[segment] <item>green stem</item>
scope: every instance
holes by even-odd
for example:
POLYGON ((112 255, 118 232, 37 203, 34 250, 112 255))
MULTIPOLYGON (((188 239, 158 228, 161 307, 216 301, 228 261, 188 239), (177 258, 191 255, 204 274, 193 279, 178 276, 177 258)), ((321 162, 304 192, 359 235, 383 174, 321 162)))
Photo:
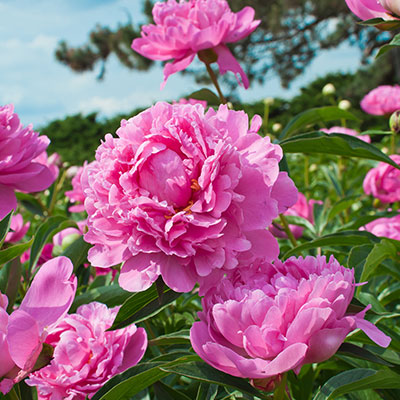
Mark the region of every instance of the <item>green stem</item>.
POLYGON ((57 197, 58 192, 60 191, 64 183, 66 176, 66 169, 61 176, 61 177, 55 186, 53 195, 48 210, 48 214, 51 215, 56 203, 57 197))
POLYGON ((266 130, 267 130, 268 123, 269 117, 269 111, 270 107, 269 104, 265 104, 264 113, 263 124, 266 130))
POLYGON ((207 70, 213 83, 216 88, 222 104, 226 104, 227 102, 226 98, 224 96, 218 83, 217 77, 216 76, 209 63, 205 63, 207 70))
POLYGON ((396 154, 396 133, 394 132, 392 132, 390 143, 390 154, 396 154))
POLYGON ((309 159, 307 155, 305 155, 304 166, 304 178, 305 192, 307 193, 309 189, 310 182, 309 181, 309 159))
POLYGON ((17 393, 15 389, 15 388, 14 386, 8 394, 7 394, 6 398, 10 400, 21 400, 17 393))
POLYGON ((280 214, 280 219, 282 223, 284 229, 290 241, 294 247, 297 247, 297 242, 292 232, 291 231, 288 223, 285 216, 282 214, 280 214))

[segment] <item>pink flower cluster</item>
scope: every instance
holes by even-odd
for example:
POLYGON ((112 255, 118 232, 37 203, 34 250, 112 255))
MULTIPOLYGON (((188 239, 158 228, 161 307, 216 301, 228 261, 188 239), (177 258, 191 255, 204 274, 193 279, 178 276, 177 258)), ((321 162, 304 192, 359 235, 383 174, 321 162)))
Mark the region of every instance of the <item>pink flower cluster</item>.
POLYGON ((340 133, 356 137, 363 141, 367 143, 371 143, 371 141, 370 136, 366 135, 360 135, 357 131, 352 129, 339 126, 335 126, 328 129, 324 128, 319 130, 321 130, 321 131, 329 134, 334 133, 340 133))
POLYGON ((400 240, 400 215, 388 218, 379 218, 367 224, 359 230, 364 230, 370 232, 376 236, 381 237, 385 237, 393 239, 400 240))
POLYGON ((58 257, 44 264, 37 273, 19 308, 8 315, 6 311, 8 298, 0 293, 0 391, 7 393, 15 383, 25 378, 33 369, 37 359, 42 350, 43 344, 49 332, 64 318, 72 303, 76 292, 77 280, 72 274, 73 266, 70 260, 65 257, 58 257))
MULTIPOLYGON (((366 194, 372 195, 383 203, 392 203, 400 200, 400 170, 386 163, 380 162, 377 167, 371 169, 366 176, 363 183, 363 188, 366 194)), ((393 155, 389 157, 398 164, 400 165, 400 155, 393 155)))
POLYGON ((164 68, 164 86, 169 76, 188 67, 199 52, 210 49, 216 58, 221 74, 231 71, 236 75, 238 81, 246 88, 248 87, 248 80, 243 70, 228 48, 225 44, 238 41, 244 38, 254 31, 261 21, 254 20, 254 8, 246 7, 237 13, 231 11, 226 0, 194 0, 184 1, 168 0, 164 2, 157 2, 152 11, 155 24, 146 25, 142 27, 141 38, 135 39, 132 44, 133 50, 150 59, 163 61, 174 59, 173 63, 167 63, 164 68))
POLYGON ((119 282, 124 289, 131 291, 145 290, 161 275, 168 286, 177 291, 190 291, 196 283, 214 273, 221 274, 236 267, 240 259, 263 257, 271 261, 278 256, 279 251, 277 241, 266 229, 278 215, 297 201, 297 190, 287 174, 279 171, 279 162, 282 156, 282 148, 271 143, 268 137, 262 138, 256 133, 261 124, 261 118, 257 116, 252 121, 250 129, 247 115, 221 106, 217 112, 210 108, 205 114, 202 105, 158 104, 127 121, 123 120, 115 138, 108 134, 96 153, 96 161, 87 166, 82 177, 82 185, 86 197, 85 206, 88 216, 88 232, 84 239, 95 246, 89 250, 89 260, 94 266, 107 267, 123 262, 119 282))
POLYGON ((374 115, 388 115, 400 109, 400 85, 389 86, 391 85, 383 85, 379 86, 368 93, 362 100, 360 104, 361 107, 366 113, 374 115))
POLYGON ((400 13, 400 6, 398 0, 346 0, 346 2, 351 11, 361 19, 366 20, 376 18, 381 18, 385 20, 394 20, 399 19, 400 13))
POLYGON ((16 209, 17 203, 14 191, 29 192, 34 192, 41 191, 49 187, 55 179, 54 175, 47 166, 34 160, 38 157, 45 151, 50 141, 46 136, 41 136, 32 130, 31 124, 24 128, 21 124, 17 114, 13 112, 14 110, 12 105, 0 106, 0 215, 0 219, 4 218, 12 209, 16 209))
POLYGON ((107 329, 111 327, 119 308, 108 309, 104 304, 94 302, 78 308, 77 313, 68 315, 49 334, 46 338, 46 343, 54 347, 53 359, 50 364, 30 375, 27 384, 32 386, 36 386, 41 400, 64 399, 84 400, 87 395, 90 399, 103 385, 111 377, 137 364, 143 356, 147 346, 147 336, 144 328, 138 328, 133 324, 126 328, 108 332, 107 329))
POLYGON ((257 262, 247 268, 237 268, 230 277, 225 277, 205 294, 202 300, 203 311, 199 313, 200 321, 194 323, 190 333, 193 348, 200 357, 214 367, 231 375, 256 380, 255 384, 259 387, 265 379, 293 369, 298 372, 303 364, 325 361, 333 355, 350 332, 357 328, 361 329, 380 346, 387 347, 391 340, 363 317, 369 307, 357 314, 349 314, 347 310, 354 293, 354 271, 343 267, 332 257, 328 260, 323 256, 313 257, 309 256, 305 258, 290 258, 283 263, 277 260, 272 264, 265 262, 257 262))

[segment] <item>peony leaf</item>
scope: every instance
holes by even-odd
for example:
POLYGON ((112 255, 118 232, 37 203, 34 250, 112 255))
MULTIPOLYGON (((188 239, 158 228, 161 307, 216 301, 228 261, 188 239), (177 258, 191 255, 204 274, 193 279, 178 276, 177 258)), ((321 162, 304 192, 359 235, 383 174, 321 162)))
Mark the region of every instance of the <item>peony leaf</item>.
POLYGON ((185 394, 180 391, 176 390, 170 386, 165 384, 161 381, 157 381, 159 382, 154 383, 153 388, 157 399, 168 400, 193 400, 185 394))
POLYGON ((218 105, 220 104, 220 100, 218 96, 213 92, 208 89, 204 88, 190 94, 190 95, 186 96, 187 99, 192 99, 204 101, 207 101, 207 105, 210 106, 214 105, 218 105))
POLYGON ((6 236, 10 228, 11 221, 13 213, 13 211, 12 211, 4 217, 0 222, 0 249, 3 244, 6 236))
POLYGON ((33 238, 28 242, 24 243, 15 245, 8 248, 0 251, 0 265, 2 265, 13 259, 18 257, 24 253, 24 252, 30 248, 34 241, 33 238))
POLYGON ((321 388, 313 400, 330 400, 351 392, 353 391, 367 389, 400 389, 400 375, 388 369, 378 370, 363 368, 358 368, 343 372, 329 379, 321 388))
POLYGON ((365 142, 353 136, 337 133, 327 134, 323 132, 312 132, 295 136, 284 140, 280 144, 284 152, 289 153, 324 154, 329 154, 341 156, 369 159, 387 163, 400 170, 400 166, 395 163, 395 162, 373 145, 365 142))
MULTIPOLYGON (((400 45, 400 34, 398 34, 393 37, 393 38, 389 43, 381 47, 378 52, 376 56, 376 58, 380 57, 381 56, 393 48, 399 47, 400 45)), ((397 26, 395 27, 396 29, 399 27, 399 23, 397 20, 397 26)))
POLYGON ((327 107, 313 108, 305 111, 295 116, 284 128, 279 136, 279 140, 281 141, 290 137, 302 128, 307 128, 307 126, 322 122, 345 119, 350 120, 355 120, 359 119, 349 112, 334 106, 325 106, 327 107))
POLYGON ((393 367, 394 365, 386 361, 378 355, 377 355, 365 348, 356 345, 351 343, 343 343, 338 350, 338 355, 345 355, 354 357, 377 363, 386 366, 393 367))
POLYGON ((17 192, 15 192, 19 204, 23 205, 24 207, 34 215, 38 215, 42 217, 44 216, 44 206, 32 195, 27 193, 17 192))
POLYGON ((209 383, 217 384, 223 386, 229 386, 239 390, 244 393, 261 398, 266 399, 265 395, 258 391, 243 379, 226 374, 214 368, 203 362, 198 362, 194 361, 183 364, 171 366, 167 366, 167 365, 160 367, 161 370, 172 373, 185 376, 194 379, 209 383))
POLYGON ((177 332, 174 332, 170 334, 163 335, 149 341, 149 345, 166 346, 177 344, 190 344, 190 337, 189 330, 185 329, 177 332))
POLYGON ((84 263, 87 258, 88 252, 92 245, 84 241, 83 236, 81 236, 74 241, 74 242, 69 245, 61 255, 69 258, 73 264, 75 269, 84 263))
POLYGON ((133 323, 137 323, 147 318, 155 315, 179 297, 183 293, 178 293, 165 286, 163 292, 162 299, 159 299, 159 295, 155 282, 150 288, 142 292, 135 293, 125 300, 120 309, 111 328, 108 330, 114 330, 123 328, 133 323))
POLYGON ((218 385, 214 384, 208 384, 204 382, 201 382, 198 389, 196 397, 196 400, 215 400, 216 397, 218 393, 218 385))

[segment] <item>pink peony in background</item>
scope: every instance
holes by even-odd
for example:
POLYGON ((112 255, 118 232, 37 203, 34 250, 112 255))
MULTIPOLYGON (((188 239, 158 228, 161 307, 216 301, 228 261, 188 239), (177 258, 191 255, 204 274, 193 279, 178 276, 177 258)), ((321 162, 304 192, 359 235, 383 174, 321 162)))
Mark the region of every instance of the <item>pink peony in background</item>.
POLYGON ((256 263, 247 268, 237 268, 230 277, 225 277, 206 293, 202 300, 203 311, 199 313, 200 321, 193 324, 190 333, 191 343, 197 354, 205 361, 220 370, 232 375, 255 380, 254 384, 259 387, 265 379, 293 369, 298 373, 302 365, 325 361, 335 353, 348 334, 357 328, 361 329, 380 346, 387 347, 390 342, 389 338, 368 321, 363 319, 368 307, 356 315, 349 315, 346 311, 354 295, 354 270, 343 267, 332 257, 328 260, 323 256, 291 258, 283 262, 277 260, 273 265, 264 261, 256 263))
MULTIPOLYGON (((363 183, 363 188, 366 194, 371 195, 378 199, 383 203, 392 203, 400 200, 400 170, 384 162, 380 162, 377 167, 371 169, 366 176, 363 183)), ((400 165, 400 155, 393 155, 389 157, 398 164, 400 165)))
POLYGON ((400 109, 400 85, 389 86, 391 85, 383 85, 379 86, 368 93, 362 100, 360 104, 361 107, 366 113, 374 115, 386 115, 391 114, 396 111, 400 109))
POLYGON ((321 130, 321 131, 329 134, 332 133, 340 133, 356 137, 361 140, 367 143, 371 143, 371 141, 370 136, 366 135, 359 135, 359 131, 358 133, 357 131, 352 129, 339 126, 335 126, 328 129, 324 128, 319 130, 321 130))
POLYGON ((359 229, 361 230, 365 230, 379 237, 385 237, 393 239, 400 240, 400 215, 388 218, 379 218, 365 225, 366 226, 359 229))
POLYGON ((48 332, 56 326, 58 322, 62 320, 68 311, 73 301, 76 292, 77 280, 72 274, 73 266, 70 260, 65 257, 58 257, 44 264, 36 274, 19 308, 8 315, 6 311, 8 301, 6 296, 0 294, 0 392, 7 393, 15 383, 21 381, 31 372, 40 353, 48 332))
POLYGON ((385 20, 390 20, 399 19, 391 14, 395 14, 399 15, 399 7, 398 0, 346 0, 347 5, 353 13, 359 17, 360 19, 365 20, 376 18, 381 18, 385 20))
POLYGON ((14 191, 29 192, 34 192, 41 191, 49 187, 55 179, 51 171, 47 166, 34 161, 35 159, 45 151, 50 141, 46 136, 41 136, 36 132, 34 132, 31 125, 24 128, 20 123, 19 119, 12 105, 0 106, 0 220, 12 210, 17 208, 17 203, 14 191))
POLYGON ((108 332, 107 329, 111 327, 119 308, 108 309, 104 304, 95 302, 79 307, 76 313, 68 315, 50 332, 46 339, 46 343, 54 347, 54 357, 49 365, 31 374, 26 384, 37 387, 40 400, 52 400, 65 399, 84 400, 87 395, 90 399, 102 386, 105 382, 115 375, 137 364, 143 356, 147 347, 147 336, 144 328, 138 328, 133 324, 125 328, 108 332))
POLYGON ((68 197, 71 202, 76 203, 80 203, 70 207, 69 210, 71 212, 81 212, 85 211, 84 205, 83 205, 85 197, 82 189, 81 180, 82 173, 84 168, 87 164, 86 161, 82 167, 77 167, 74 171, 74 175, 72 179, 72 190, 65 192, 66 197, 68 197))
POLYGON ((184 292, 190 291, 195 283, 215 272, 223 273, 236 267, 239 259, 262 257, 272 260, 278 256, 279 250, 276 240, 266 229, 278 215, 297 201, 297 190, 287 174, 279 171, 279 162, 282 156, 282 149, 256 133, 262 124, 259 115, 252 119, 250 128, 247 114, 222 106, 216 111, 210 108, 206 113, 201 105, 172 105, 165 103, 158 104, 127 121, 123 120, 115 138, 108 134, 96 153, 96 161, 86 167, 82 176, 82 186, 86 197, 85 206, 88 216, 88 231, 84 240, 95 245, 89 250, 89 260, 94 266, 107 267, 123 262, 119 282, 124 289, 131 291, 145 290, 161 275, 168 286, 177 291, 184 292))
POLYGON ((33 160, 48 167, 52 174, 54 178, 54 180, 58 178, 59 172, 59 168, 62 164, 60 155, 58 153, 54 153, 49 156, 48 155, 46 151, 45 151, 33 160))
MULTIPOLYGON (((285 215, 294 216, 298 216, 306 219, 313 224, 314 223, 313 212, 314 203, 323 204, 323 202, 312 199, 308 201, 302 192, 298 192, 298 201, 283 214, 285 215)), ((288 238, 284 230, 283 226, 276 222, 275 222, 269 227, 269 231, 276 237, 283 238, 288 238)), ((296 239, 301 237, 303 232, 303 227, 296 225, 288 225, 291 231, 296 239)))
POLYGON ((5 238, 5 242, 13 243, 17 243, 18 242, 24 237, 28 230, 30 226, 30 221, 25 224, 24 224, 22 215, 20 214, 16 214, 12 216, 12 217, 10 225, 10 230, 7 234, 5 238))
POLYGON ((162 88, 169 76, 186 68, 190 65, 194 58, 200 51, 211 50, 216 59, 221 74, 231 71, 235 74, 239 84, 243 84, 246 89, 249 85, 247 76, 228 48, 225 44, 241 40, 253 32, 259 24, 260 20, 254 20, 254 8, 246 7, 237 13, 231 12, 227 0, 194 0, 184 1, 168 0, 164 2, 158 2, 154 5, 152 13, 155 24, 142 26, 141 38, 135 39, 132 44, 133 50, 150 59, 164 61, 174 59, 173 63, 167 63, 164 68, 164 80, 162 88))

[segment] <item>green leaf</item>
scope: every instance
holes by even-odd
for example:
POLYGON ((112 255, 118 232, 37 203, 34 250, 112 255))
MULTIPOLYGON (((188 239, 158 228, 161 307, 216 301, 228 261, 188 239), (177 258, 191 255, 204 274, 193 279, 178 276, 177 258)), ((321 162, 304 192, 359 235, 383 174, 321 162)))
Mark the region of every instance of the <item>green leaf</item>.
POLYGON ((153 362, 141 363, 115 376, 105 383, 101 389, 92 397, 92 400, 127 400, 137 393, 148 387, 166 376, 170 375, 170 372, 161 370, 160 366, 171 366, 183 364, 198 359, 198 355, 192 355, 179 358, 171 362, 166 363, 160 362, 153 362))
POLYGON ((12 246, 0 251, 0 265, 2 265, 13 259, 18 257, 22 255, 25 251, 29 249, 33 243, 34 240, 33 237, 30 241, 25 243, 19 244, 12 246))
POLYGON ((384 359, 373 353, 367 349, 356 345, 348 342, 342 344, 338 350, 338 354, 350 355, 350 356, 362 359, 380 364, 386 366, 393 367, 393 364, 384 360, 384 359))
MULTIPOLYGON (((376 56, 376 58, 380 57, 381 56, 393 48, 399 47, 400 45, 400 34, 398 34, 394 36, 394 38, 389 43, 381 47, 378 52, 376 56)), ((397 22, 397 29, 399 26, 399 22, 397 22)))
POLYGON ((303 134, 284 140, 280 144, 284 152, 289 153, 324 154, 329 154, 342 156, 369 159, 387 163, 400 170, 400 166, 395 163, 395 162, 373 145, 365 142, 353 136, 337 133, 327 134, 323 132, 312 132, 303 134))
POLYGON ((75 271, 76 268, 83 264, 87 257, 88 252, 92 245, 84 241, 83 235, 81 236, 68 246, 62 254, 64 256, 68 257, 71 261, 74 266, 75 271))
POLYGON ((7 311, 10 315, 12 313, 14 304, 21 284, 21 280, 22 272, 21 263, 19 258, 15 258, 9 262, 9 270, 7 286, 5 293, 8 299, 8 304, 7 311))
POLYGON ((201 382, 198 389, 196 397, 196 400, 215 400, 216 397, 218 393, 218 385, 214 384, 208 384, 204 382, 201 382))
POLYGON ((66 218, 62 216, 54 216, 49 218, 39 226, 34 236, 34 241, 32 245, 29 266, 29 270, 35 267, 42 251, 43 247, 49 239, 53 238, 53 235, 69 227, 77 227, 75 222, 66 218))
POLYGON ((280 141, 291 136, 302 128, 318 123, 344 119, 349 120, 355 120, 359 119, 349 112, 334 106, 326 106, 328 107, 313 108, 305 111, 299 114, 292 119, 284 128, 279 136, 280 141))
POLYGON ((159 368, 167 372, 185 376, 194 379, 213 384, 217 384, 223 386, 229 386, 239 390, 244 393, 245 393, 262 398, 266 398, 265 395, 255 389, 243 379, 232 376, 215 369, 204 362, 195 362, 197 361, 184 364, 169 366, 166 365, 159 368))
POLYGON ((94 301, 100 302, 107 305, 109 307, 114 307, 120 305, 132 295, 131 293, 126 291, 121 288, 116 284, 113 285, 93 288, 80 295, 75 298, 70 310, 71 313, 75 312, 78 307, 84 304, 88 304, 94 301))
POLYGON ((290 250, 284 254, 283 259, 285 259, 304 250, 307 250, 320 247, 333 246, 352 246, 366 244, 370 244, 379 241, 375 236, 368 232, 362 231, 346 231, 327 235, 317 239, 307 242, 296 247, 290 250))
POLYGON ((356 282, 360 282, 361 275, 367 258, 373 247, 373 244, 365 244, 360 246, 356 246, 351 249, 349 255, 347 262, 347 268, 354 268, 355 272, 355 278, 356 282))
POLYGON ((167 385, 161 381, 159 381, 153 384, 153 386, 155 395, 158 400, 192 400, 192 399, 183 393, 167 385))
MULTIPOLYGON (((376 243, 371 251, 367 257, 362 272, 360 279, 360 282, 364 282, 368 280, 368 279, 379 265, 383 261, 387 258, 396 258, 397 253, 396 248, 390 241, 384 239, 377 243, 376 243)), ((362 290, 359 286, 358 291, 362 290)))
POLYGON ((11 218, 12 220, 13 211, 12 211, 6 215, 0 222, 0 248, 1 248, 4 242, 6 236, 10 228, 11 218))
POLYGON ((190 344, 190 331, 186 329, 180 331, 160 336, 156 338, 149 341, 149 345, 166 346, 177 344, 190 344))
POLYGON ((354 204, 356 200, 359 200, 359 196, 353 196, 346 198, 342 199, 336 203, 331 207, 329 212, 328 215, 328 221, 330 221, 337 216, 337 215, 351 207, 353 203, 354 204))
POLYGON ((186 96, 187 99, 194 99, 198 100, 207 101, 207 105, 210 106, 214 105, 218 105, 220 104, 220 100, 218 96, 213 92, 208 89, 204 88, 190 94, 190 95, 186 96))
POLYGON ((32 195, 26 193, 16 192, 16 196, 19 204, 23 205, 30 212, 35 215, 44 216, 44 208, 42 204, 32 195))
POLYGON ((313 225, 311 222, 304 218, 297 216, 285 215, 285 217, 287 221, 290 225, 295 225, 303 227, 307 229, 311 232, 315 234, 315 229, 313 225))
POLYGON ((163 293, 162 300, 159 299, 156 284, 153 284, 150 288, 145 291, 136 293, 130 296, 122 305, 110 330, 120 329, 133 323, 137 323, 147 318, 155 315, 179 297, 183 293, 177 293, 165 286, 163 293))
POLYGON ((331 400, 353 391, 367 389, 400 389, 400 376, 391 370, 387 369, 377 371, 372 369, 362 368, 358 368, 343 372, 329 379, 322 387, 314 398, 314 400, 331 400))

